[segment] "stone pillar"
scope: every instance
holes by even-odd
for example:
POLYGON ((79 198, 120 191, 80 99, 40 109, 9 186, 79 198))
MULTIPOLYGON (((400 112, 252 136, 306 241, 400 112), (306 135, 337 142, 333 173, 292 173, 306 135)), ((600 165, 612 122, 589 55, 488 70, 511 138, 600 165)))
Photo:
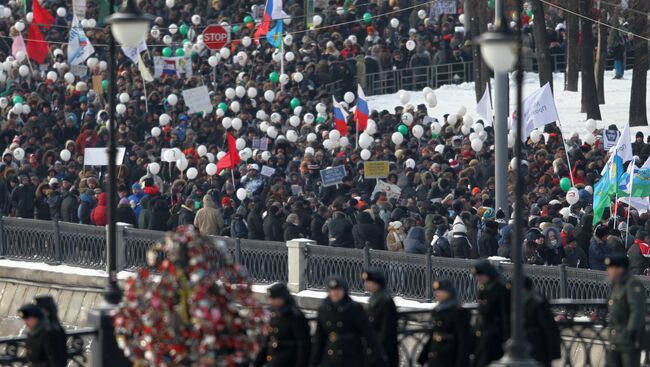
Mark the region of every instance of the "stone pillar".
POLYGON ((116 268, 118 272, 123 271, 126 267, 126 255, 125 232, 126 228, 133 228, 130 224, 119 222, 116 225, 116 268))
POLYGON ((292 292, 299 292, 306 289, 307 251, 307 245, 314 245, 316 242, 306 239, 295 239, 287 242, 288 254, 288 283, 287 281, 288 289, 292 292))
POLYGON ((88 321, 89 325, 97 329, 97 338, 91 343, 90 353, 92 366, 97 367, 130 367, 131 363, 124 355, 121 349, 118 347, 114 332, 112 316, 114 309, 111 305, 103 304, 91 310, 88 316, 88 321))

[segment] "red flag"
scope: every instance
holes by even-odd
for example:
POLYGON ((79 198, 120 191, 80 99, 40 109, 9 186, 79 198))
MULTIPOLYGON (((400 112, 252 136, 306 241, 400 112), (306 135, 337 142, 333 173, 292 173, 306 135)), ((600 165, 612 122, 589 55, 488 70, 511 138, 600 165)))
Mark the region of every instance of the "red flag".
POLYGON ((238 152, 236 148, 236 141, 234 137, 229 133, 227 133, 228 151, 225 156, 222 157, 217 163, 217 175, 223 169, 228 168, 232 169, 238 165, 241 160, 238 152))
POLYGON ((46 30, 49 30, 54 23, 54 17, 45 9, 40 5, 38 0, 33 0, 33 23, 36 23, 38 25, 43 25, 46 30))
POLYGON ((40 64, 43 64, 48 54, 49 46, 38 26, 30 22, 28 30, 28 36, 27 53, 29 57, 40 64))

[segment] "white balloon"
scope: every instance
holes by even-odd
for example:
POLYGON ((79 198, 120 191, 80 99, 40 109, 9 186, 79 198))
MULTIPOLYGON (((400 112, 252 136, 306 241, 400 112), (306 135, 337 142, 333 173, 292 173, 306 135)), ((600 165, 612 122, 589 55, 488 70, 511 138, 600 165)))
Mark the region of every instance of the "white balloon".
POLYGON ((341 138, 340 136, 338 143, 339 143, 341 147, 346 147, 350 145, 350 142, 348 137, 346 136, 342 136, 341 138))
POLYGON ((241 129, 243 124, 241 119, 236 117, 232 119, 231 127, 237 131, 241 129))
POLYGON ((406 42, 406 46, 407 50, 412 51, 415 49, 416 45, 415 41, 411 40, 409 40, 406 42))
POLYGON ((236 149, 239 151, 243 150, 246 146, 246 141, 242 138, 238 138, 236 141, 236 149))
POLYGON ((167 102, 172 106, 174 106, 176 105, 178 101, 178 97, 174 94, 170 94, 167 98, 167 102))
POLYGON ((252 150, 249 148, 244 148, 239 154, 241 159, 244 161, 246 161, 252 157, 252 150))
POLYGON ((322 17, 319 15, 314 15, 313 18, 313 23, 314 27, 317 27, 321 25, 322 21, 322 17))
POLYGON ((457 120, 457 116, 454 114, 450 114, 447 118, 447 122, 451 125, 452 125, 456 124, 457 120))
POLYGON ((576 204, 579 200, 579 192, 577 188, 573 187, 571 187, 567 192, 565 197, 567 202, 571 205, 572 205, 576 204))
POLYGON ((439 144, 433 149, 438 153, 441 154, 443 154, 445 149, 445 145, 439 144))
POLYGON ((160 136, 161 132, 161 129, 158 127, 153 127, 151 130, 151 135, 154 137, 156 137, 160 136))
POLYGON ((227 48, 223 48, 219 51, 220 56, 224 59, 228 59, 230 56, 230 50, 227 48))
POLYGON ((25 52, 21 50, 22 51, 17 51, 16 55, 16 59, 17 61, 22 62, 24 61, 26 57, 26 53, 25 52))
POLYGON ((596 139, 594 135, 590 132, 587 132, 585 135, 584 142, 589 145, 593 145, 594 144, 596 139))
POLYGON ((391 27, 396 28, 399 26, 399 20, 396 18, 392 18, 390 21, 390 23, 391 27))
POLYGON ((148 170, 151 174, 156 175, 160 172, 160 166, 158 163, 154 162, 149 164, 148 165, 148 170))
POLYGON ((465 20, 466 22, 466 18, 465 14, 460 14, 458 19, 461 24, 463 24, 463 26, 466 26, 465 20))
POLYGON ((478 137, 472 140, 471 141, 471 147, 474 151, 479 152, 483 147, 483 141, 478 137))
POLYGON ((427 15, 427 13, 424 9, 420 9, 422 10, 419 10, 417 14, 420 19, 425 19, 427 15))
POLYGON ((31 112, 31 108, 30 105, 26 104, 24 104, 22 108, 22 114, 27 115, 31 112))
POLYGON ((314 133, 309 133, 307 136, 307 142, 311 143, 312 142, 316 141, 317 139, 317 135, 314 133))
POLYGON ((334 147, 334 143, 329 139, 325 139, 323 142, 323 147, 328 150, 332 150, 334 147))
POLYGON ((355 97, 354 93, 350 92, 346 92, 344 95, 344 101, 349 104, 353 103, 355 98, 355 97))
POLYGON ((258 110, 256 114, 256 118, 259 120, 266 120, 268 117, 265 111, 263 110, 258 110))
POLYGON ((120 103, 116 105, 116 112, 121 115, 125 113, 126 111, 126 107, 125 105, 120 103))
POLYGON ((424 130, 422 126, 420 125, 415 125, 412 129, 412 133, 417 139, 421 138, 424 132, 424 130))
POLYGON ((251 45, 252 41, 250 37, 246 36, 242 38, 241 42, 244 47, 249 47, 251 45))
POLYGON ((316 111, 320 114, 324 114, 326 111, 326 105, 322 103, 318 103, 316 106, 316 111))
POLYGON ((101 71, 103 71, 107 70, 107 67, 108 65, 106 61, 100 61, 99 63, 99 67, 101 71))
POLYGON ((242 201, 247 198, 248 193, 246 189, 244 188, 240 188, 236 191, 236 195, 239 200, 242 201))
POLYGON ((268 90, 264 92, 264 97, 267 102, 273 102, 273 101, 275 98, 275 94, 272 90, 268 90))
POLYGON ((70 72, 68 72, 64 74, 64 78, 67 83, 71 84, 73 83, 75 79, 74 75, 70 72))
POLYGON ((178 31, 178 26, 175 24, 170 24, 168 27, 168 31, 173 35, 177 33, 178 31))
POLYGON ((14 148, 13 155, 16 160, 21 160, 23 159, 25 155, 25 151, 21 148, 19 147, 15 149, 14 148))
POLYGON ((281 120, 281 115, 279 113, 275 112, 273 113, 272 113, 270 118, 272 123, 279 123, 281 120))
POLYGON ((467 108, 465 106, 461 106, 457 112, 457 116, 461 117, 465 115, 467 111, 467 108))
POLYGON ((279 77, 279 81, 282 85, 286 85, 289 81, 290 80, 288 75, 283 73, 279 77))
MULTIPOLYGON (((221 160, 226 154, 227 153, 223 151, 219 151, 216 157, 217 160, 221 160)), ((212 153, 207 153, 206 156, 208 158, 209 162, 214 162, 215 157, 214 156, 212 153)))
POLYGON ((270 159, 271 155, 271 153, 267 151, 263 151, 265 152, 262 152, 261 157, 264 161, 268 161, 270 159))
POLYGON ((366 161, 371 158, 371 153, 368 149, 364 149, 360 152, 360 156, 362 160, 366 161))
POLYGON ((26 65, 21 65, 19 68, 19 72, 20 76, 25 77, 28 75, 29 75, 29 67, 26 65))
POLYGON ((205 156, 207 152, 207 147, 204 145, 200 145, 197 149, 197 154, 201 157, 205 156))
POLYGON ((199 15, 195 14, 191 17, 192 24, 193 23, 195 25, 199 25, 201 22, 201 17, 199 15))
POLYGON ((213 55, 208 58, 208 63, 211 67, 215 67, 218 64, 219 60, 216 56, 213 55))
POLYGON ((465 125, 461 126, 461 131, 463 135, 467 135, 471 133, 471 128, 465 125))
POLYGON ((274 139, 278 136, 278 131, 276 127, 272 126, 271 126, 267 129, 266 133, 269 138, 274 139))
POLYGON ((194 167, 192 167, 187 170, 186 175, 189 180, 193 180, 197 177, 198 173, 198 170, 194 167))
POLYGON ((331 130, 328 135, 329 139, 333 141, 337 141, 340 139, 341 135, 339 131, 337 130, 331 130))
POLYGON ((88 89, 86 82, 80 81, 75 85, 75 90, 79 92, 86 92, 88 89))
POLYGON ((312 155, 312 157, 315 153, 315 151, 313 147, 309 147, 305 148, 305 155, 312 155))
POLYGON ((151 36, 156 39, 159 39, 160 35, 160 31, 157 27, 153 26, 150 32, 150 34, 151 36))
POLYGON ((60 153, 60 158, 65 162, 69 161, 71 157, 71 153, 69 150, 65 149, 63 149, 60 153))
POLYGON ((222 126, 226 129, 227 129, 231 128, 232 124, 232 119, 229 117, 224 117, 222 120, 222 126))
POLYGON ((99 63, 99 60, 97 58, 93 57, 86 59, 86 65, 90 68, 92 69, 93 68, 99 63))
POLYGON ((541 138, 542 134, 539 130, 536 129, 532 131, 530 135, 530 140, 535 144, 539 142, 541 138))
POLYGON ((437 104, 437 98, 434 92, 432 91, 424 96, 428 105, 432 108, 436 106, 437 104))
POLYGON ((175 161, 175 157, 174 152, 173 150, 167 150, 163 155, 163 157, 164 161, 168 162, 172 162, 175 161))
POLYGON ((404 92, 403 90, 398 92, 399 99, 401 103, 402 104, 404 105, 408 103, 410 99, 410 98, 409 94, 405 91, 404 92))
POLYGON ((122 93, 119 95, 119 99, 121 103, 128 103, 130 99, 130 97, 128 93, 122 93))
POLYGON ((33 12, 28 12, 25 17, 25 18, 28 23, 32 23, 33 21, 33 12))
POLYGON ((399 145, 403 143, 404 138, 402 134, 398 132, 394 132, 391 137, 392 142, 396 145, 399 145))
POLYGON ((597 124, 595 120, 593 119, 588 119, 586 122, 586 130, 591 133, 597 129, 597 124))
POLYGON ((237 101, 232 101, 230 105, 230 110, 234 112, 235 113, 239 113, 241 107, 239 102, 237 101))
POLYGON ((169 124, 171 122, 171 118, 169 114, 164 113, 162 114, 161 114, 159 118, 159 122, 161 126, 165 126, 169 124))
POLYGON ((247 91, 247 96, 252 99, 256 97, 258 92, 257 93, 257 89, 253 87, 249 87, 247 91))
POLYGON ((411 158, 410 158, 406 160, 404 164, 407 169, 414 169, 415 167, 415 161, 411 158))
POLYGON ((215 175, 217 171, 217 166, 213 163, 209 163, 206 167, 206 173, 211 176, 215 175))
POLYGON ((295 54, 292 52, 290 51, 285 54, 285 59, 287 62, 291 62, 295 60, 295 54))
POLYGON ((14 27, 17 31, 21 32, 25 29, 25 25, 24 22, 20 21, 19 21, 15 23, 14 27))
POLYGON ((377 130, 376 129, 376 124, 374 120, 372 119, 368 119, 368 120, 365 132, 369 135, 371 136, 375 134, 377 130))
POLYGON ((293 77, 294 82, 299 83, 303 80, 303 74, 299 72, 296 72, 292 74, 292 79, 293 77))
POLYGON ((286 137, 289 142, 295 143, 298 139, 298 135, 296 131, 294 130, 288 130, 286 134, 286 137))
POLYGON ((175 5, 175 0, 167 0, 165 1, 166 7, 171 8, 173 8, 175 5))
POLYGON ((313 114, 309 113, 307 113, 303 118, 305 124, 309 125, 313 123, 315 118, 313 114))
POLYGON ((163 36, 163 43, 167 45, 170 45, 172 42, 172 37, 170 35, 167 35, 163 36))
POLYGON ((289 118, 289 124, 294 127, 298 127, 300 124, 300 119, 299 117, 294 115, 289 118))
POLYGON ((21 103, 15 103, 13 107, 13 112, 18 115, 22 114, 23 106, 23 104, 21 103))
POLYGON ((8 105, 8 99, 5 97, 1 97, 0 100, 0 108, 4 108, 3 109, 7 107, 8 105))
POLYGON ((260 131, 264 133, 268 130, 269 126, 269 123, 266 121, 264 121, 260 123, 259 127, 260 131))
POLYGON ((479 132, 478 135, 481 140, 484 141, 487 139, 488 135, 486 131, 484 130, 483 130, 479 132))
POLYGON ((472 128, 475 132, 480 133, 482 131, 484 131, 484 127, 483 124, 479 123, 476 123, 472 125, 472 128))
POLYGON ((411 125, 413 122, 414 118, 412 114, 407 112, 407 113, 402 114, 401 119, 402 123, 403 123, 407 126, 411 126, 411 125))
POLYGON ((469 115, 465 115, 463 118, 463 124, 466 126, 471 127, 475 124, 472 122, 474 122, 473 118, 469 115))
POLYGON ((276 50, 272 55, 273 62, 274 61, 280 63, 282 59, 282 53, 278 50, 276 50))

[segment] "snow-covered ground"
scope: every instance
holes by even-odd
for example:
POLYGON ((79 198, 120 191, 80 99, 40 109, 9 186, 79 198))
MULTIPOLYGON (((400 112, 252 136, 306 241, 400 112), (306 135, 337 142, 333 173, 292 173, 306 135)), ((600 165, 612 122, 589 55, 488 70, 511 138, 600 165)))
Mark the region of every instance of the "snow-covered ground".
MULTIPOLYGON (((613 71, 605 71, 605 104, 600 106, 602 119, 597 125, 599 129, 614 123, 621 129, 628 121, 632 70, 626 70, 623 80, 613 80, 613 71)), ((580 106, 581 92, 564 92, 564 73, 555 73, 554 78, 555 101, 564 133, 567 137, 574 132, 583 133, 587 114, 580 113, 580 106)), ((475 111, 476 103, 474 89, 474 82, 457 85, 446 85, 435 90, 438 102, 436 108, 429 108, 429 116, 440 117, 448 113, 456 113, 461 106, 466 106, 468 113, 476 120, 481 117, 475 111)), ((399 98, 397 94, 369 96, 369 108, 380 111, 386 109, 392 112, 395 106, 401 105, 399 98)), ((526 73, 524 77, 523 97, 525 97, 540 87, 537 73, 526 73)), ((514 108, 516 93, 516 82, 514 72, 510 77, 510 98, 511 112, 514 108)), ((425 103, 422 91, 410 91, 410 104, 416 105, 425 103)), ((650 127, 632 128, 632 134, 639 130, 643 131, 647 135, 650 131, 650 127)), ((646 106, 650 106, 650 92, 647 96, 646 106)), ((648 86, 650 86, 650 73, 648 73, 648 86)))

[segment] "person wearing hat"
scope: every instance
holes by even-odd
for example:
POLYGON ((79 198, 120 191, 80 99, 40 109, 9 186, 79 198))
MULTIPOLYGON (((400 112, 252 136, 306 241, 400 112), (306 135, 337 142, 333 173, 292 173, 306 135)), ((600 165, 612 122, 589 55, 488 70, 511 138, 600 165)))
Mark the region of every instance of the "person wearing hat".
POLYGON ((361 274, 364 284, 364 288, 372 295, 368 301, 368 306, 367 310, 369 320, 373 328, 376 333, 388 361, 387 367, 397 367, 399 364, 399 357, 397 336, 398 318, 396 306, 390 294, 386 288, 386 280, 384 275, 379 269, 368 269, 361 274))
POLYGON ((451 280, 438 279, 432 284, 437 304, 432 311, 430 324, 432 331, 418 358, 418 363, 423 366, 434 367, 442 366, 449 367, 460 367, 469 366, 469 356, 471 352, 471 340, 470 315, 468 311, 463 309, 456 295, 456 290, 451 280))
POLYGON ((451 246, 454 258, 462 258, 464 259, 477 258, 478 252, 475 257, 473 254, 472 246, 467 236, 467 229, 465 225, 460 216, 457 216, 453 224, 452 229, 452 233, 449 241, 451 246))
POLYGON ((510 291, 503 282, 497 269, 487 260, 478 260, 472 264, 472 271, 478 283, 477 301, 478 305, 475 327, 475 334, 476 340, 474 353, 476 367, 484 367, 501 358, 503 354, 503 346, 509 337, 510 325, 510 291))
POLYGON ((308 365, 310 353, 310 329, 304 314, 297 306, 285 283, 276 283, 269 287, 267 293, 271 311, 271 317, 269 323, 269 332, 263 343, 254 363, 254 367, 302 367, 308 365))
POLYGON ((58 315, 58 308, 52 296, 48 295, 39 295, 34 298, 35 304, 42 310, 44 317, 49 323, 51 330, 51 337, 55 340, 58 347, 55 349, 56 359, 59 364, 65 366, 68 359, 66 351, 67 351, 66 343, 67 339, 65 330, 61 324, 58 315))
POLYGON ((327 282, 327 296, 318 309, 316 329, 313 337, 312 352, 310 360, 310 366, 328 367, 360 367, 371 361, 380 366, 386 366, 386 358, 379 343, 376 335, 362 306, 350 298, 346 281, 339 277, 332 277, 327 282))
POLYGON ((565 261, 567 266, 577 268, 589 268, 589 265, 587 255, 581 247, 577 245, 577 240, 573 233, 568 233, 565 238, 566 244, 564 251, 566 255, 565 261))
POLYGON ((611 283, 611 290, 608 302, 608 312, 609 344, 607 348, 606 361, 606 366, 634 367, 640 365, 640 350, 645 347, 645 336, 646 290, 642 283, 629 272, 629 258, 623 254, 616 253, 609 256, 605 259, 606 270, 608 278, 611 283))
POLYGON ((221 213, 217 208, 215 202, 209 194, 205 194, 202 201, 203 206, 196 214, 194 220, 194 225, 202 235, 209 235, 220 236, 225 226, 223 217, 221 213))
POLYGON ((27 338, 25 343, 26 349, 26 358, 30 365, 35 367, 39 366, 44 367, 64 367, 66 363, 61 363, 63 359, 58 356, 63 352, 57 349, 61 348, 57 341, 53 336, 51 327, 42 310, 39 306, 30 303, 22 306, 18 312, 20 317, 23 321, 27 330, 27 338))
POLYGON ((560 331, 548 302, 543 296, 534 290, 532 279, 525 277, 523 283, 523 299, 524 309, 523 326, 527 341, 530 348, 530 356, 537 361, 541 366, 548 367, 552 366, 552 361, 561 357, 561 341, 560 331))
POLYGON ((15 210, 14 214, 18 217, 31 219, 34 218, 34 213, 36 197, 35 198, 36 190, 36 186, 32 184, 28 175, 26 174, 20 174, 20 184, 14 188, 11 194, 11 202, 12 206, 15 210))
POLYGON ((595 229, 593 237, 590 240, 588 253, 590 266, 591 270, 605 270, 605 265, 604 261, 610 254, 610 250, 606 243, 606 239, 609 234, 608 228, 604 225, 600 225, 595 229))

